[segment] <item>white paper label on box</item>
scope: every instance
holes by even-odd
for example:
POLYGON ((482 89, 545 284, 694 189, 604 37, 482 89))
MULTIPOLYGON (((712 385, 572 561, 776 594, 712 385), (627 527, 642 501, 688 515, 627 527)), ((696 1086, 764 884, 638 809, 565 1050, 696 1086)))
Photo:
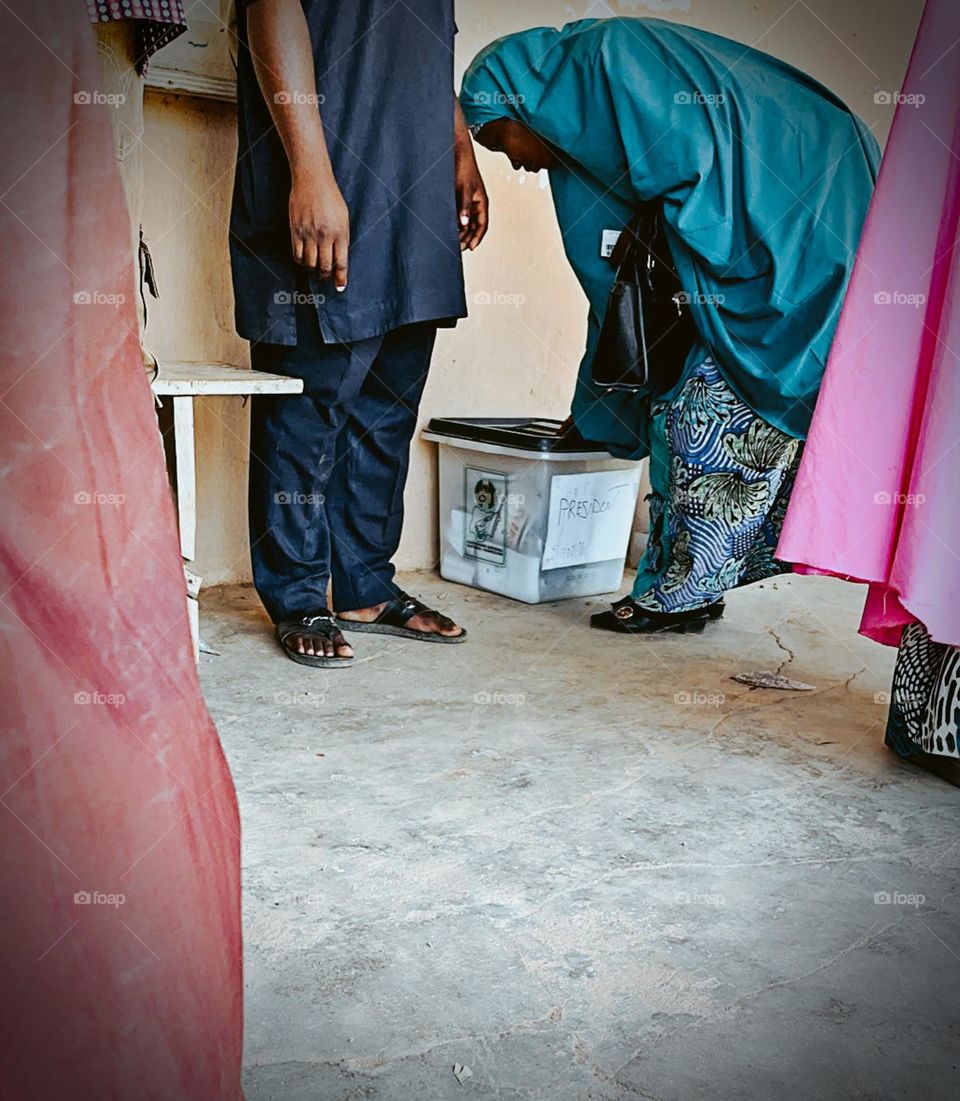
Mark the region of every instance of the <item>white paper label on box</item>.
POLYGON ((610 560, 624 556, 631 531, 636 499, 636 477, 624 470, 553 476, 551 483, 548 525, 542 566, 544 570, 610 560))

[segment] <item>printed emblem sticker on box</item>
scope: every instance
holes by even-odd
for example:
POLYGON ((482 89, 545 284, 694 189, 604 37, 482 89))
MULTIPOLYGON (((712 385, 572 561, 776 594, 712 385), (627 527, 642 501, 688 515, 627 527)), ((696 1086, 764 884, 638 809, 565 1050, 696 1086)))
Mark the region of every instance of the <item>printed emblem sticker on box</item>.
POLYGON ((507 503, 507 478, 502 474, 469 467, 465 469, 464 496, 465 531, 464 538, 464 556, 501 566, 506 563, 507 503))

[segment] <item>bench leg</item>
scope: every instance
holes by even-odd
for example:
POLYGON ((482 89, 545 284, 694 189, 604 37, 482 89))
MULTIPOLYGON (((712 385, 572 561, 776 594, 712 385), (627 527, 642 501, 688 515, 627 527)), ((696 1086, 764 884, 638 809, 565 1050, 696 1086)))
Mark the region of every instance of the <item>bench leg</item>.
POLYGON ((178 515, 181 551, 182 557, 188 561, 194 560, 196 556, 197 504, 196 473, 196 450, 193 396, 173 396, 174 441, 176 460, 176 479, 178 515))

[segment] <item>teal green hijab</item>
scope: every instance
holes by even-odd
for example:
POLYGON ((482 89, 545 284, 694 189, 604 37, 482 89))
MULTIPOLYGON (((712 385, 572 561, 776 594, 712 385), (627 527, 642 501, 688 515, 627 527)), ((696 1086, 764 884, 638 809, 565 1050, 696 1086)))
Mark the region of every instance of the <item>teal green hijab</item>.
POLYGON ((536 28, 494 41, 478 55, 465 75, 460 98, 467 122, 475 127, 502 116, 520 121, 563 154, 564 166, 550 171, 551 189, 567 256, 590 302, 588 340, 573 402, 575 422, 587 438, 604 442, 615 454, 640 457, 647 452, 647 403, 633 395, 599 393, 589 384, 589 367, 615 271, 600 254, 602 230, 623 228, 639 202, 662 198, 668 238, 684 291, 690 295, 701 342, 691 350, 691 360, 711 354, 733 390, 767 422, 800 439, 807 431, 879 165, 879 147, 867 129, 829 90, 795 68, 741 44, 696 29, 656 19, 618 18, 573 22, 562 29, 536 28))

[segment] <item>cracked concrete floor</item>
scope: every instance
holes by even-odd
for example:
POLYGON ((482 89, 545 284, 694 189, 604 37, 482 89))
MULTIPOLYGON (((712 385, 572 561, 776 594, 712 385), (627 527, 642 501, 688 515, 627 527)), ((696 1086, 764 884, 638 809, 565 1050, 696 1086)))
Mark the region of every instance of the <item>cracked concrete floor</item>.
POLYGON ((958 1097, 960 959, 956 788, 894 759, 881 745, 893 654, 855 635, 862 590, 825 579, 782 579, 733 594, 726 619, 700 636, 623 639, 586 630, 590 600, 532 608, 418 575, 402 581, 466 623, 472 639, 456 649, 367 636, 358 640, 359 666, 347 671, 306 671, 281 657, 251 589, 215 590, 205 601, 203 635, 222 655, 202 659, 202 680, 236 780, 245 834, 246 1101, 453 1101, 469 1099, 708 1101, 875 1101, 958 1097), (736 672, 778 669, 817 688, 806 693, 751 689, 729 679, 736 672))

